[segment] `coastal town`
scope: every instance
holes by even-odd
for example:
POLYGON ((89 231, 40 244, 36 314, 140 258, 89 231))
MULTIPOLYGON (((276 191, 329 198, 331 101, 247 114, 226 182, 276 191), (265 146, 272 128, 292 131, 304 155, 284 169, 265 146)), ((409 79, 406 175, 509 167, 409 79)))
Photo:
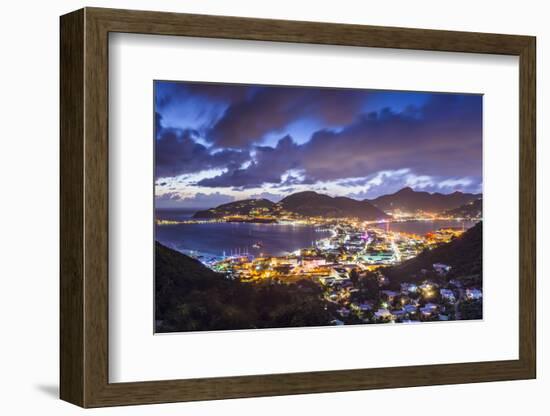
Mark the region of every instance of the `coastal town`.
POLYGON ((483 319, 483 241, 482 237, 483 173, 483 96, 479 94, 276 85, 210 83, 155 80, 154 157, 155 326, 158 332, 204 331, 428 322, 483 319))
POLYGON ((195 252, 195 257, 214 271, 222 273, 232 279, 250 283, 270 281, 274 284, 295 284, 321 291, 323 300, 334 319, 330 323, 334 325, 431 321, 442 321, 478 318, 476 310, 472 315, 472 305, 481 305, 482 289, 479 284, 453 277, 452 265, 437 262, 431 263, 412 276, 399 276, 396 280, 389 271, 422 253, 449 243, 458 238, 466 231, 463 218, 451 218, 425 212, 412 214, 393 212, 392 218, 384 221, 364 221, 354 218, 305 217, 288 212, 270 212, 265 208, 252 208, 245 214, 237 215, 233 213, 209 219, 190 219, 182 222, 158 220, 157 225, 172 225, 176 223, 235 222, 275 223, 296 226, 313 226, 329 235, 315 241, 309 246, 281 255, 274 256, 262 252, 262 241, 257 241, 251 247, 232 251, 219 256, 205 256, 195 252), (393 230, 391 226, 401 222, 417 222, 447 220, 456 222, 456 226, 450 226, 422 234, 393 230))

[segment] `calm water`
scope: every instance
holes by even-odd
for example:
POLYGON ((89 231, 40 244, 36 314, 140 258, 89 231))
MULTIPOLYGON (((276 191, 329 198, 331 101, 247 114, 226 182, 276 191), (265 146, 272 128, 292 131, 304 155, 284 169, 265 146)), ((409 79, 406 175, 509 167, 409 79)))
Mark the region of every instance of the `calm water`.
MULTIPOLYGON (((463 221, 441 220, 437 220, 435 221, 410 221, 390 223, 389 226, 390 231, 413 233, 421 235, 443 228, 452 227, 457 228, 457 227, 466 229, 470 228, 476 224, 476 221, 463 221)), ((385 229, 388 225, 384 223, 374 224, 375 227, 385 229)))
MULTIPOLYGON (((208 256, 221 256, 247 252, 256 256, 260 254, 281 255, 303 248, 311 246, 313 241, 326 237, 330 233, 317 231, 315 227, 303 225, 295 226, 289 225, 273 224, 233 223, 212 223, 210 224, 183 224, 155 226, 156 240, 167 246, 182 252, 193 252, 208 256), (262 244, 260 248, 251 247, 258 242, 262 244)), ((460 227, 469 228, 476 223, 472 221, 408 221, 399 223, 390 223, 390 230, 421 234, 447 227, 460 227)), ((193 215, 193 211, 187 210, 160 210, 155 213, 157 218, 177 220, 183 220, 189 218, 193 215)), ((385 229, 387 225, 382 223, 374 226, 385 229)))
POLYGON ((316 231, 315 227, 302 225, 298 226, 274 224, 228 223, 212 223, 210 224, 184 224, 156 226, 156 239, 163 244, 182 252, 196 251, 200 254, 214 256, 228 255, 247 252, 256 256, 261 253, 273 255, 280 255, 310 246, 316 240, 328 236, 330 233, 316 231), (258 242, 263 246, 258 248, 251 247, 258 242))
POLYGON ((193 209, 157 209, 155 212, 155 217, 159 219, 171 220, 175 220, 179 221, 188 219, 192 217, 197 210, 193 209))

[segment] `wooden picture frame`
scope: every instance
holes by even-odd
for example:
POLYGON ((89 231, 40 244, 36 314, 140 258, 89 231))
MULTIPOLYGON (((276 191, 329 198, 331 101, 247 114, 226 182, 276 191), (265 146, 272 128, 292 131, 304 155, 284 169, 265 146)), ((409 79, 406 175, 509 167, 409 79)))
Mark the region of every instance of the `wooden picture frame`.
POLYGON ((523 36, 336 24, 92 8, 86 8, 62 16, 60 21, 61 37, 61 158, 60 327, 60 395, 62 399, 83 407, 92 407, 345 391, 370 389, 527 379, 536 378, 536 343, 535 234, 536 230, 535 149, 535 37, 523 36), (108 375, 108 35, 112 32, 321 44, 510 55, 519 56, 520 184, 519 358, 515 360, 298 373, 123 383, 109 383, 108 375))

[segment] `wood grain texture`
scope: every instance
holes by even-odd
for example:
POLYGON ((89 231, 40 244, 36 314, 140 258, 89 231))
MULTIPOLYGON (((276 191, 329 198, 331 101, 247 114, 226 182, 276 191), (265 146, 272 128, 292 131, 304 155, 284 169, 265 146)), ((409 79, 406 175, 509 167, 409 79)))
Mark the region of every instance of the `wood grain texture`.
POLYGON ((536 378, 536 41, 533 37, 528 45, 523 49, 520 55, 520 101, 519 105, 520 123, 520 141, 519 145, 520 159, 520 210, 520 230, 519 295, 520 315, 519 319, 520 359, 528 369, 532 378, 536 378))
POLYGON ((79 405, 84 405, 83 379, 85 372, 83 356, 84 336, 83 325, 84 321, 83 306, 84 302, 83 277, 84 230, 83 225, 83 201, 84 191, 83 182, 84 160, 83 156, 84 120, 83 108, 84 102, 84 80, 83 76, 84 62, 84 11, 78 11, 61 19, 60 26, 61 33, 60 40, 60 150, 60 322, 60 398, 79 405))
POLYGON ((61 398, 84 407, 91 407, 325 392, 523 379, 536 376, 535 291, 535 43, 534 37, 349 25, 105 9, 87 8, 61 17, 61 398), (520 298, 520 339, 518 360, 335 371, 127 383, 108 383, 108 62, 108 32, 118 32, 338 45, 513 55, 520 56, 520 268, 519 272, 520 298))
POLYGON ((85 406, 96 401, 108 380, 108 217, 108 32, 102 29, 99 21, 86 12, 85 27, 85 46, 84 56, 86 64, 84 70, 85 87, 84 98, 85 102, 84 153, 85 162, 84 183, 85 188, 84 209, 85 252, 84 257, 84 287, 86 296, 84 306, 85 316, 84 329, 86 336, 84 347, 86 368, 85 379, 85 406))
POLYGON ((268 41, 357 46, 461 52, 518 55, 529 42, 530 37, 495 34, 371 26, 351 24, 341 24, 219 16, 142 11, 132 11, 111 9, 87 8, 86 10, 95 20, 100 21, 104 29, 113 32, 135 33, 233 39, 242 39, 268 41))

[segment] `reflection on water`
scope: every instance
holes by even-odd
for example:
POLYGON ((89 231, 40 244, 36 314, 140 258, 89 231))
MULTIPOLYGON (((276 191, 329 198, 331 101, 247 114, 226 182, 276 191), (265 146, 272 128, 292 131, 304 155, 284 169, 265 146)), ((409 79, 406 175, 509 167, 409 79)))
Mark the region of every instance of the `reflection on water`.
MULTIPOLYGON (((213 256, 231 255, 248 253, 255 256, 262 254, 277 256, 286 254, 295 250, 311 246, 314 241, 329 235, 328 231, 320 231, 313 226, 305 225, 269 224, 239 223, 205 223, 201 224, 184 224, 155 226, 155 239, 167 246, 182 252, 213 256)), ((418 234, 423 234, 443 228, 450 227, 470 228, 475 222, 469 221, 435 220, 437 221, 413 221, 375 224, 373 227, 418 234)), ((185 219, 182 213, 176 218, 172 215, 164 217, 172 219, 185 219)))
POLYGON ((300 225, 296 226, 277 224, 229 223, 209 223, 205 224, 183 224, 156 226, 156 240, 167 246, 183 252, 196 251, 202 255, 218 256, 249 253, 255 256, 261 255, 260 253, 272 255, 283 255, 301 248, 311 246, 315 240, 328 236, 328 231, 317 231, 314 226, 300 225))
POLYGON ((424 234, 435 231, 442 228, 464 228, 465 230, 475 225, 476 221, 464 220, 435 220, 433 221, 410 221, 375 224, 372 226, 383 229, 388 229, 391 231, 411 233, 423 235, 424 234))

